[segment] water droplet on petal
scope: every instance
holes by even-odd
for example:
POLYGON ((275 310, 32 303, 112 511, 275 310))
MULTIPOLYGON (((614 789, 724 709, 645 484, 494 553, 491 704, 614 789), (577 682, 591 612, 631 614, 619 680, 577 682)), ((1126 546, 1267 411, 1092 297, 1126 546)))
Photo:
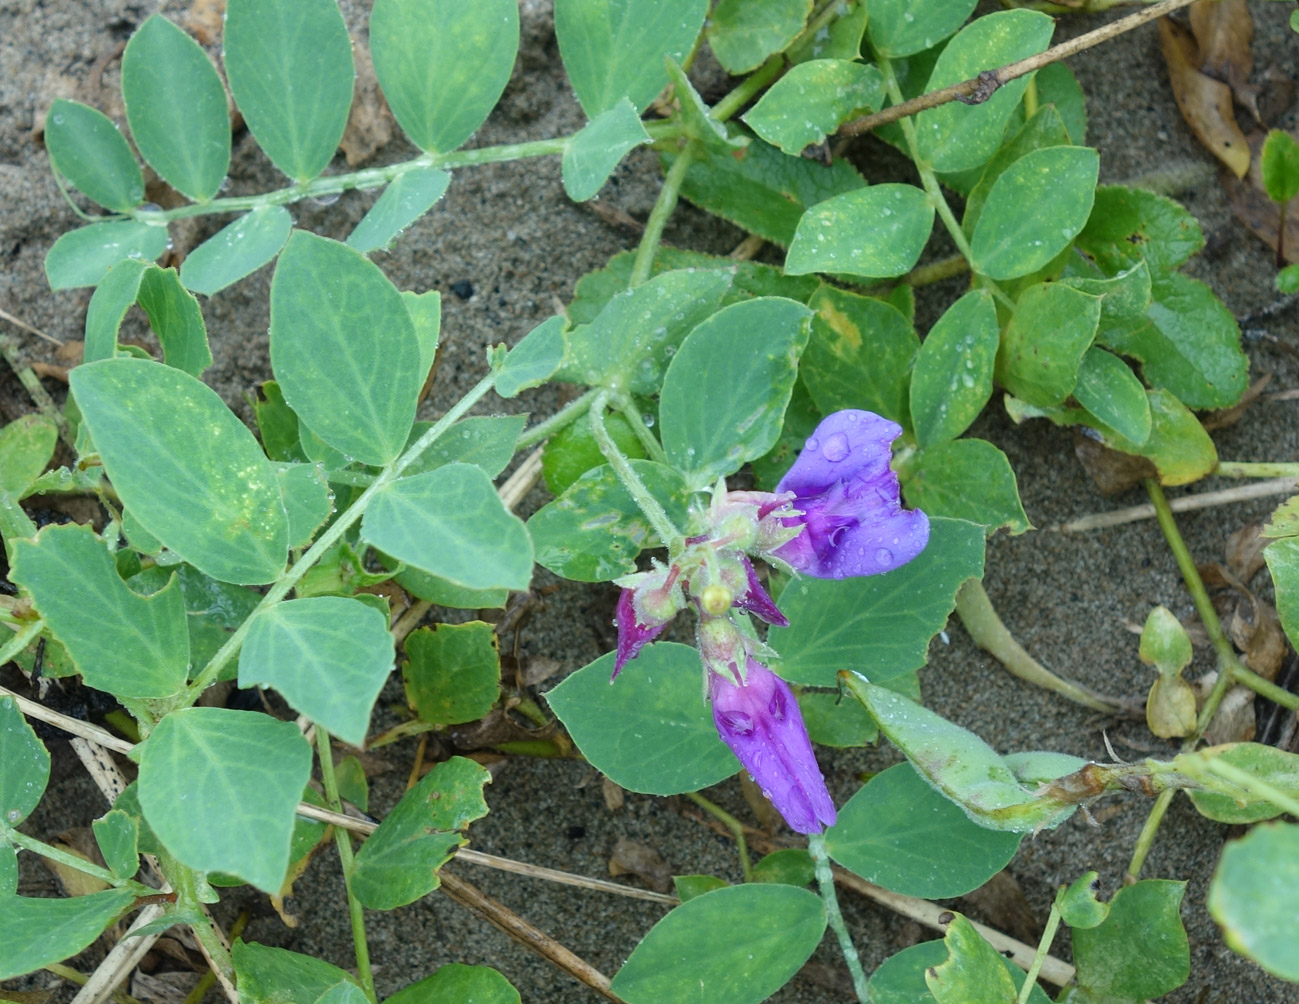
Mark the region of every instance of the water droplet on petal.
MULTIPOLYGON (((850 451, 849 441, 844 433, 835 433, 826 439, 825 443, 821 447, 821 455, 830 462, 839 462, 846 458, 850 451)), ((811 443, 809 440, 809 448, 811 443)))
POLYGON ((814 436, 806 440, 805 444, 805 448, 810 451, 816 451, 820 446, 820 441, 814 436))
POLYGON ((894 555, 888 548, 879 548, 875 554, 875 559, 878 564, 883 565, 892 563, 894 555))

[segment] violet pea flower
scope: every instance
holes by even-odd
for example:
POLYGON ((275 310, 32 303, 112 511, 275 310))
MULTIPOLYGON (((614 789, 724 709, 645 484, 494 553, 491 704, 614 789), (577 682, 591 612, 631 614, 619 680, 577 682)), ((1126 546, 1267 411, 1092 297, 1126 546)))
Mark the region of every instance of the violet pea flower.
POLYGON ((898 478, 890 466, 892 442, 903 432, 899 425, 869 411, 842 410, 826 417, 806 442, 803 450, 777 486, 777 493, 793 493, 792 507, 802 515, 777 517, 786 529, 801 526, 803 531, 771 552, 800 573, 821 578, 840 578, 877 574, 903 566, 923 551, 929 536, 929 521, 922 511, 901 509, 898 478))
POLYGON ((837 820, 835 807, 818 765, 796 699, 787 683, 758 661, 748 657, 745 683, 739 685, 727 675, 709 671, 709 691, 717 732, 793 830, 805 834, 819 833, 837 820))

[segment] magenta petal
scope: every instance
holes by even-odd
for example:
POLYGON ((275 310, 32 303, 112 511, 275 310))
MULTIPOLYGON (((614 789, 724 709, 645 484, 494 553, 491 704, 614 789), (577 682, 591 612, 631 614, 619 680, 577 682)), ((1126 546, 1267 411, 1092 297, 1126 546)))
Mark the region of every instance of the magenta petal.
POLYGON ((896 424, 870 412, 849 410, 834 413, 822 421, 778 486, 778 491, 794 491, 793 505, 802 515, 781 520, 786 527, 803 526, 803 532, 775 550, 774 554, 800 572, 817 577, 834 578, 875 574, 895 569, 916 557, 928 543, 929 521, 922 511, 901 509, 898 479, 890 467, 891 443, 903 430, 896 424))
POLYGON ((805 834, 818 833, 836 821, 836 810, 817 763, 796 701, 789 685, 764 666, 750 659, 747 664, 746 684, 741 686, 717 673, 709 673, 709 687, 715 723, 723 739, 793 830, 805 834))
POLYGON ((617 639, 617 651, 614 670, 610 680, 613 681, 627 662, 636 657, 640 650, 660 634, 666 625, 648 626, 639 622, 635 613, 632 590, 623 588, 616 607, 617 639))
POLYGON ((752 562, 746 557, 741 557, 747 576, 748 587, 745 594, 735 599, 734 605, 755 615, 766 623, 786 628, 789 623, 766 591, 757 575, 752 562))

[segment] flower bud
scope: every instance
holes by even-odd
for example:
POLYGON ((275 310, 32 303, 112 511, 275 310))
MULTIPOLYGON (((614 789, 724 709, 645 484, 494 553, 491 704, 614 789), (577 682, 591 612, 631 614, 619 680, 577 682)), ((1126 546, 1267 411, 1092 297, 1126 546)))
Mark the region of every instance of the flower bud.
POLYGON ((702 616, 697 629, 697 644, 704 667, 710 671, 742 685, 747 658, 746 640, 729 617, 714 617, 702 616))
POLYGON ((723 584, 712 584, 704 588, 700 596, 700 601, 703 608, 707 613, 715 617, 720 617, 729 610, 733 602, 733 593, 723 584))

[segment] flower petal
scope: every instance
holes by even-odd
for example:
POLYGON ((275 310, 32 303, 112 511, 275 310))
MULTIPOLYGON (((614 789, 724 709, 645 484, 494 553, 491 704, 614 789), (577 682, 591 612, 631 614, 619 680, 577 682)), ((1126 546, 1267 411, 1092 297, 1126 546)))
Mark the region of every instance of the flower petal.
MULTIPOLYGON (((844 484, 851 495, 874 484, 875 480, 889 473, 892 442, 903 432, 899 425, 871 412, 859 410, 842 410, 826 417, 808 439, 795 462, 777 485, 777 494, 792 491, 799 498, 819 495, 838 482, 844 484)), ((795 499, 794 508, 803 508, 795 499)))
POLYGON ((635 613, 632 589, 623 588, 620 594, 615 615, 618 635, 615 667, 611 677, 611 683, 627 662, 636 657, 640 650, 662 632, 667 623, 654 626, 646 625, 639 622, 635 613))
POLYGON ((836 810, 817 763, 796 700, 788 685, 762 664, 748 660, 745 685, 738 685, 720 674, 709 673, 709 687, 715 723, 723 739, 793 830, 804 834, 817 833, 836 821, 836 810))
POLYGON ((747 576, 747 591, 734 600, 734 606, 753 614, 766 623, 786 628, 789 623, 765 589, 751 561, 745 555, 741 557, 747 576))

